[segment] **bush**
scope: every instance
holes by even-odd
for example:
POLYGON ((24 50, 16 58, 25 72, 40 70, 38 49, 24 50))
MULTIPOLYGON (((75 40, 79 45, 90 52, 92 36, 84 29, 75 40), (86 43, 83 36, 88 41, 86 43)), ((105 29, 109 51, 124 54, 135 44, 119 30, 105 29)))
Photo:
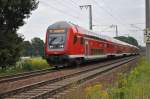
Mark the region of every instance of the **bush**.
POLYGON ((39 57, 37 58, 32 58, 24 60, 21 60, 16 63, 16 66, 13 66, 6 69, 0 69, 0 75, 2 76, 7 75, 11 75, 19 73, 28 72, 29 71, 40 70, 50 68, 49 64, 46 62, 47 61, 39 57))
POLYGON ((50 67, 49 64, 46 62, 47 61, 41 58, 34 58, 32 59, 31 59, 30 63, 34 69, 45 69, 50 67))
POLYGON ((33 59, 25 60, 24 61, 22 66, 23 70, 29 71, 34 70, 39 70, 49 68, 49 64, 46 62, 47 61, 41 58, 31 58, 33 59))
POLYGON ((33 67, 31 63, 31 60, 25 60, 23 64, 22 65, 22 69, 26 71, 32 71, 33 69, 33 67))

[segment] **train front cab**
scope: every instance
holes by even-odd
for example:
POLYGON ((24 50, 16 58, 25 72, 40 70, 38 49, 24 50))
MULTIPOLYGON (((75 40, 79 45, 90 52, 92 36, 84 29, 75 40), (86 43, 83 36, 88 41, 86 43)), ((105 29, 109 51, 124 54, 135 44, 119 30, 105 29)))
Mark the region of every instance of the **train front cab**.
POLYGON ((52 65, 61 64, 64 62, 66 62, 68 58, 66 54, 66 48, 67 50, 66 45, 67 29, 63 28, 51 28, 47 30, 46 42, 45 47, 45 54, 47 62, 52 65))
POLYGON ((83 35, 78 33, 75 27, 70 25, 71 24, 63 23, 58 23, 60 24, 64 24, 62 25, 66 27, 62 27, 64 28, 57 27, 57 23, 54 29, 54 27, 51 28, 51 26, 48 30, 46 38, 45 53, 46 59, 48 63, 54 66, 65 66, 72 65, 72 63, 81 63, 84 58, 84 54, 83 56, 84 50, 84 46, 83 35))

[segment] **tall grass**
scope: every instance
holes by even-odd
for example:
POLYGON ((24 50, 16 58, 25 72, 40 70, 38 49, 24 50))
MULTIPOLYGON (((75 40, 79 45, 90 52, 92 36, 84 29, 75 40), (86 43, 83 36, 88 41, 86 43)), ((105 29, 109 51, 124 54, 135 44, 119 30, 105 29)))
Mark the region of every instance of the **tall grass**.
POLYGON ((0 69, 0 76, 10 75, 20 73, 32 71, 37 70, 45 69, 50 68, 49 64, 46 62, 47 61, 39 57, 35 57, 33 58, 24 60, 20 60, 20 61, 16 63, 16 66, 10 67, 4 70, 2 69, 0 69))
POLYGON ((46 62, 47 61, 41 58, 31 58, 33 59, 26 60, 23 62, 22 67, 23 69, 28 71, 35 70, 39 70, 49 68, 49 64, 46 62))
POLYGON ((113 90, 109 91, 113 94, 109 94, 111 95, 113 99, 150 99, 150 92, 149 94, 150 90, 150 65, 143 56, 140 61, 137 67, 130 72, 129 75, 121 74, 119 76, 120 79, 118 80, 117 87, 111 89, 113 90))
POLYGON ((146 60, 143 56, 143 58, 141 58, 139 63, 137 67, 132 70, 129 74, 121 74, 123 73, 118 74, 118 80, 115 86, 111 88, 107 88, 107 90, 100 88, 103 86, 100 84, 98 84, 94 86, 87 87, 85 90, 86 95, 90 97, 90 98, 87 99, 150 99, 150 65, 146 60))
POLYGON ((104 91, 102 84, 98 83, 100 84, 93 85, 86 88, 85 89, 85 94, 87 95, 88 99, 102 99, 100 98, 104 99, 108 99, 109 94, 108 93, 105 89, 104 91))

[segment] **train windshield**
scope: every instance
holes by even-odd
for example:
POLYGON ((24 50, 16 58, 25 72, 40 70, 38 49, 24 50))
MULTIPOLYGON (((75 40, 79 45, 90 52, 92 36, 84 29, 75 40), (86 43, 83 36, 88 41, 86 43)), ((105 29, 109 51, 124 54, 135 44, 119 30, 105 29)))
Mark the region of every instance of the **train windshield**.
POLYGON ((53 34, 55 33, 50 33, 49 36, 49 41, 48 39, 49 44, 49 48, 52 49, 63 49, 64 47, 66 34, 65 33, 61 33, 53 34))

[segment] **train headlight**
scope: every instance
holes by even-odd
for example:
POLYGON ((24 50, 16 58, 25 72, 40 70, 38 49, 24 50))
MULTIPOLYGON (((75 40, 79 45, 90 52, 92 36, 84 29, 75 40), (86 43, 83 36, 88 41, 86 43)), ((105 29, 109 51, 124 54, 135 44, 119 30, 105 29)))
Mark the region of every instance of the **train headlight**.
POLYGON ((64 45, 60 45, 61 48, 64 48, 64 45))
POLYGON ((51 48, 53 48, 53 46, 48 46, 51 48))

